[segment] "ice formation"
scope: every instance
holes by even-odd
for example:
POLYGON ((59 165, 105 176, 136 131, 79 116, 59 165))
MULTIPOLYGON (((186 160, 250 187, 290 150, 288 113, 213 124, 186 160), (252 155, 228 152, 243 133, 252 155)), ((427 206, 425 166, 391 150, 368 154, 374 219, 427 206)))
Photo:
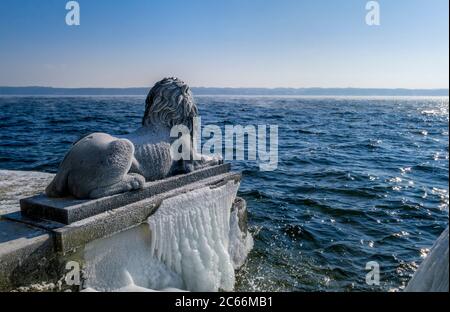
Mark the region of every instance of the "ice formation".
POLYGON ((234 265, 228 249, 230 244, 230 227, 231 207, 240 184, 229 182, 225 185, 212 189, 207 187, 174 197, 164 201, 155 214, 149 218, 148 222, 152 233, 152 244, 151 251, 153 256, 167 265, 167 267, 181 276, 184 283, 184 289, 192 291, 213 291, 224 290, 229 291, 233 289, 235 280, 234 265))
POLYGON ((181 288, 183 284, 182 280, 175 272, 171 272, 164 264, 151 257, 150 232, 146 224, 128 230, 104 239, 94 241, 85 246, 84 253, 84 271, 83 275, 84 283, 83 288, 99 291, 123 291, 127 289, 131 291, 142 291, 142 288, 153 290, 162 290, 169 287, 176 288, 181 288))
POLYGON ((242 233, 239 227, 237 208, 231 213, 231 208, 239 187, 239 183, 229 182, 219 187, 213 188, 205 187, 164 200, 156 212, 148 218, 148 223, 104 239, 92 242, 84 248, 84 287, 86 291, 177 291, 181 290, 196 291, 204 291, 233 290, 235 281, 235 269, 243 264, 254 243, 249 233, 242 233))
POLYGON ((449 292, 449 228, 447 228, 436 241, 432 248, 430 253, 420 266, 404 291, 411 292, 449 292))
MULTIPOLYGON (((136 285, 133 278, 130 273, 126 270, 124 272, 126 280, 126 286, 116 289, 114 289, 114 292, 157 292, 157 291, 150 288, 146 288, 141 286, 136 285)), ((165 288, 160 290, 160 291, 165 292, 181 292, 182 290, 175 288, 165 288)), ((81 291, 84 292, 99 292, 96 289, 89 287, 86 288, 81 291)))
POLYGON ((248 253, 253 247, 253 237, 248 232, 246 233, 242 232, 239 226, 238 210, 236 209, 231 212, 230 222, 229 241, 229 246, 228 248, 230 256, 233 262, 234 268, 237 269, 241 267, 244 263, 248 255, 248 253))

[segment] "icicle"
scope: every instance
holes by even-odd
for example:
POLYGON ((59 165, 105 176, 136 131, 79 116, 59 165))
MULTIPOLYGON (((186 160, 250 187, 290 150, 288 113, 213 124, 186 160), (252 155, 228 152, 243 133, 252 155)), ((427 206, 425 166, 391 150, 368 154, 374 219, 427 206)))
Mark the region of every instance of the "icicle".
POLYGON ((157 212, 147 220, 152 233, 151 244, 151 254, 181 276, 187 290, 196 291, 204 291, 233 290, 235 278, 234 271, 234 264, 228 250, 230 243, 230 213, 239 185, 232 182, 213 190, 207 187, 164 200, 157 212))
POLYGON ((248 254, 253 247, 254 242, 252 236, 248 233, 243 233, 239 227, 239 222, 238 211, 236 208, 231 214, 230 222, 229 243, 228 249, 235 268, 236 269, 240 268, 244 263, 247 258, 248 254))
POLYGON ((158 210, 148 220, 148 225, 143 225, 88 244, 84 248, 85 276, 84 287, 89 290, 112 291, 177 290, 204 291, 232 290, 235 282, 234 270, 242 265, 253 243, 250 234, 241 232, 237 210, 230 211, 239 186, 233 182, 229 183, 214 189, 207 187, 164 200, 158 210))

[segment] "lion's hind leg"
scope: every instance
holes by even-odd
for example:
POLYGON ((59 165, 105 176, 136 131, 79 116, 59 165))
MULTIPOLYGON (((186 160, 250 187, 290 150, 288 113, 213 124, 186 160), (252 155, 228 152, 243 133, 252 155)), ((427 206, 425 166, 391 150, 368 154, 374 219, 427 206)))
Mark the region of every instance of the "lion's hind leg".
POLYGON ((44 192, 48 197, 62 197, 68 195, 67 185, 67 181, 68 175, 66 170, 62 170, 62 171, 57 173, 51 182, 46 188, 44 192))
POLYGON ((89 193, 89 198, 95 199, 129 191, 134 190, 140 189, 145 185, 145 180, 143 176, 133 173, 131 173, 124 176, 123 180, 117 183, 110 185, 97 188, 93 190, 89 193))

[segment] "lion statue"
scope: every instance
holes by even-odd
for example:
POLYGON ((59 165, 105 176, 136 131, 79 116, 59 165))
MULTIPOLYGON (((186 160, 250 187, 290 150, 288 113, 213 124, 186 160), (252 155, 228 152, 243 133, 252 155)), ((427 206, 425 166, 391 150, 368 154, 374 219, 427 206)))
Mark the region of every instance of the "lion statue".
POLYGON ((193 118, 198 116, 198 110, 189 87, 182 81, 176 78, 165 78, 155 84, 147 96, 144 116, 142 120, 142 126, 132 133, 120 136, 113 136, 103 133, 93 133, 75 142, 60 164, 57 174, 45 191, 46 195, 50 197, 59 197, 72 196, 82 199, 93 199, 142 188, 145 182, 157 180, 179 173, 186 173, 207 166, 217 165, 223 162, 220 155, 208 156, 198 154, 192 142, 193 118), (175 157, 172 148, 175 140, 190 140, 184 144, 190 145, 188 158, 179 159, 175 157), (191 135, 178 137, 173 137, 172 129, 180 126, 185 128, 191 135))

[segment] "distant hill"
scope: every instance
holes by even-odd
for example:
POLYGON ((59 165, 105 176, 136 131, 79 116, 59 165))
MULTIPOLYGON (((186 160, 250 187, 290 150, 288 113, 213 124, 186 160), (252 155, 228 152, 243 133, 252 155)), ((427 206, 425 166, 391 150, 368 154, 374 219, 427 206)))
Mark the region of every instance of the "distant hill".
MULTIPOLYGON (((449 89, 380 89, 350 88, 275 88, 271 89, 267 88, 225 88, 203 87, 195 87, 191 89, 195 95, 235 95, 276 96, 449 96, 449 89)), ((54 95, 58 96, 93 95, 102 95, 106 96, 123 95, 131 95, 144 96, 148 93, 149 88, 69 88, 35 87, 0 87, 0 95, 54 95)))

